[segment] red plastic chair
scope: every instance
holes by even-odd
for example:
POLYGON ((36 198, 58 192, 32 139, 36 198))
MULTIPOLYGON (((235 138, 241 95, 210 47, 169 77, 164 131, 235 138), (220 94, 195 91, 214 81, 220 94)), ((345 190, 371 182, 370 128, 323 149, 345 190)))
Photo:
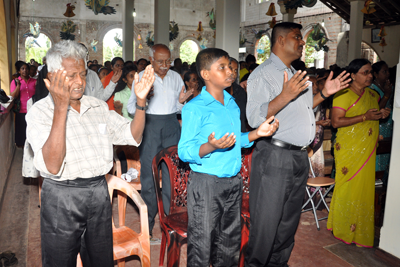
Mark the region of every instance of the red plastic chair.
POLYGON ((162 150, 154 158, 152 164, 153 175, 156 191, 160 223, 162 231, 162 236, 160 254, 159 266, 163 266, 166 245, 167 247, 167 266, 170 267, 174 266, 178 267, 180 259, 180 247, 187 242, 187 227, 188 223, 187 206, 187 181, 190 171, 189 164, 181 161, 178 156, 177 150, 177 146, 175 145, 162 150), (164 214, 162 195, 160 188, 160 182, 161 162, 164 161, 168 167, 171 186, 171 198, 169 214, 168 216, 164 214))
POLYGON ((242 205, 241 210, 241 241, 239 263, 239 267, 244 266, 245 255, 249 237, 250 216, 249 209, 249 197, 250 177, 253 148, 247 149, 242 149, 242 164, 240 172, 243 180, 242 205))

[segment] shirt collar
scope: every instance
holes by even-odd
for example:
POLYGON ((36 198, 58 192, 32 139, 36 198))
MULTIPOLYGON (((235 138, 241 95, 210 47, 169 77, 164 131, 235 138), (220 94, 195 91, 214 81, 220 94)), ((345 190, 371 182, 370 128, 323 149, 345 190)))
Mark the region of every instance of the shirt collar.
MULTIPOLYGON (((201 95, 206 106, 207 105, 208 105, 215 101, 217 101, 208 91, 207 93, 206 86, 203 86, 201 93, 201 95)), ((229 93, 224 90, 223 89, 224 97, 224 101, 225 107, 232 98, 233 100, 233 98, 229 93)))
MULTIPOLYGON (((288 67, 283 63, 281 59, 272 52, 271 53, 269 59, 275 64, 277 69, 281 71, 288 69, 288 67)), ((290 67, 290 71, 291 69, 292 73, 295 73, 296 71, 291 65, 290 67)))
MULTIPOLYGON (((80 101, 81 103, 81 107, 83 107, 83 110, 86 110, 90 108, 91 107, 96 107, 100 106, 100 103, 94 99, 90 97, 83 95, 80 101)), ((47 97, 49 98, 48 103, 49 108, 53 110, 54 110, 54 101, 50 93, 49 93, 47 97)), ((71 109, 71 106, 68 106, 68 109, 71 109)))
MULTIPOLYGON (((163 77, 165 78, 170 75, 171 71, 172 70, 168 70, 165 76, 163 77)), ((161 80, 161 78, 158 74, 154 72, 155 77, 160 78, 161 80)), ((142 72, 144 72, 143 70, 142 72)))
MULTIPOLYGON (((32 80, 36 81, 37 80, 31 77, 29 77, 28 82, 28 83, 32 80)), ((20 75, 17 79, 21 80, 19 81, 24 81, 20 75)))

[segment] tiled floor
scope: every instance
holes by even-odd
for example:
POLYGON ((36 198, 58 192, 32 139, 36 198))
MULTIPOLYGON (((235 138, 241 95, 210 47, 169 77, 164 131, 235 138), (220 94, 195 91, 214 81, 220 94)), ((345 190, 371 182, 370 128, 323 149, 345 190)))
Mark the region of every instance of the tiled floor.
MULTIPOLYGON (((41 266, 40 237, 40 225, 39 220, 40 212, 38 194, 38 187, 35 179, 25 179, 21 177, 22 149, 17 149, 15 154, 13 163, 6 187, 5 193, 0 211, 0 252, 10 250, 15 253, 19 262, 18 266, 41 266)), ((330 266, 335 267, 365 266, 364 262, 372 262, 378 266, 400 266, 395 264, 389 264, 383 259, 376 256, 375 249, 362 249, 350 246, 347 254, 340 258, 325 248, 326 247, 332 248, 333 245, 342 243, 334 238, 329 231, 326 230, 326 221, 320 221, 321 230, 317 231, 312 213, 307 212, 302 214, 298 230, 295 237, 296 243, 290 259, 289 264, 292 267, 330 266), (345 261, 350 255, 352 264, 345 261), (368 257, 374 260, 368 261, 368 257)), ((127 210, 126 221, 128 226, 138 230, 138 214, 133 205, 127 204, 127 210)), ((158 266, 160 249, 160 245, 151 245, 151 266, 158 266)), ((127 261, 126 267, 141 266, 138 257, 130 257, 127 261)), ((186 266, 186 244, 181 249, 181 262, 180 266, 186 266)), ((161 234, 158 219, 153 231, 155 236, 161 238, 161 234)), ((319 212, 322 217, 327 212, 319 212)), ((117 213, 116 207, 114 207, 114 214, 117 213)), ((164 265, 166 267, 166 255, 164 265)), ((339 250, 341 246, 336 246, 339 250)))

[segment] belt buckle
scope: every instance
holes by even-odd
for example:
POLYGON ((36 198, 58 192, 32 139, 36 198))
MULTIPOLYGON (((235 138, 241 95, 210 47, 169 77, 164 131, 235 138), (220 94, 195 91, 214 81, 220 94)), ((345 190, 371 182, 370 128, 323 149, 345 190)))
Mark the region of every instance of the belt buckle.
POLYGON ((299 150, 303 151, 307 149, 307 146, 304 146, 299 150))

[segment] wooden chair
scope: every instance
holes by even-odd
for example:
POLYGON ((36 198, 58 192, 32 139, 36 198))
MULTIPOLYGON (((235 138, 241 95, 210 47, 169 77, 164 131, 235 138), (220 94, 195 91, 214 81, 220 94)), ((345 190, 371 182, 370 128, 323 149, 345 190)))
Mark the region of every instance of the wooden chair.
POLYGON ((126 201, 127 197, 131 198, 138 208, 140 215, 140 233, 137 233, 131 229, 125 226, 125 220, 119 222, 119 228, 115 227, 114 220, 113 221, 113 248, 114 260, 117 260, 119 267, 125 266, 125 258, 132 255, 138 255, 141 261, 142 266, 146 266, 150 267, 150 242, 147 207, 140 195, 129 183, 113 175, 108 174, 106 176, 111 202, 113 199, 113 191, 115 190, 122 194, 118 194, 118 202, 120 201, 120 197, 125 197, 125 204, 121 206, 119 202, 118 205, 118 210, 119 218, 121 218, 121 213, 125 219, 126 205, 126 201))
POLYGON ((330 191, 335 185, 335 181, 333 178, 323 177, 315 177, 315 174, 313 170, 310 158, 313 154, 312 150, 308 150, 308 157, 310 168, 313 178, 309 178, 307 181, 306 190, 308 197, 307 201, 303 204, 302 208, 302 212, 304 212, 312 210, 314 215, 318 231, 320 230, 319 223, 317 223, 321 220, 327 219, 329 217, 318 218, 316 212, 321 202, 324 204, 329 214, 329 208, 325 200, 325 198, 330 191), (319 193, 320 199, 316 205, 314 204, 313 197, 319 193), (306 209, 304 208, 309 204, 307 203, 311 203, 312 208, 306 209), (316 189, 313 191, 312 195, 308 187, 312 187, 316 189), (321 190, 324 187, 328 187, 324 194, 321 190))
POLYGON ((239 263, 239 267, 244 266, 245 255, 249 237, 250 218, 249 207, 249 196, 250 180, 251 164, 252 160, 253 148, 247 149, 242 149, 242 164, 240 172, 243 180, 242 205, 241 210, 241 241, 239 263))
POLYGON ((177 149, 177 145, 161 150, 154 158, 152 164, 153 175, 156 191, 160 223, 162 231, 162 239, 161 244, 159 266, 163 266, 164 260, 165 249, 167 245, 167 267, 178 267, 180 259, 180 247, 187 242, 187 226, 188 222, 187 207, 187 181, 190 171, 189 164, 181 161, 178 156, 177 149), (162 195, 160 187, 160 180, 161 164, 163 160, 166 164, 169 172, 171 187, 171 198, 169 216, 165 215, 163 206, 162 195))
POLYGON ((127 165, 127 169, 128 171, 131 167, 132 168, 136 169, 139 173, 138 175, 138 179, 133 182, 128 183, 132 186, 132 187, 139 191, 141 190, 140 176, 141 174, 141 167, 139 151, 138 147, 125 145, 127 146, 121 146, 117 145, 115 146, 114 147, 114 165, 113 169, 112 174, 118 177, 121 177, 122 173, 121 166, 121 162, 118 156, 121 152, 124 152, 126 159, 127 165))
MULTIPOLYGON (((142 190, 141 189, 140 174, 141 176, 141 165, 140 160, 139 151, 138 147, 126 145, 127 146, 114 145, 114 164, 112 174, 120 178, 121 178, 122 172, 121 165, 121 161, 118 156, 122 151, 125 155, 127 166, 127 171, 131 168, 137 169, 138 173, 138 179, 129 183, 132 187, 138 191, 142 190)), ((118 192, 118 203, 122 209, 126 209, 126 199, 124 196, 120 196, 120 192, 118 192)), ((119 221, 125 221, 125 213, 119 213, 119 221)))
MULTIPOLYGON (((126 205, 127 197, 131 198, 138 208, 140 215, 141 232, 140 234, 125 226, 125 220, 119 221, 119 227, 116 229, 113 219, 113 250, 114 260, 117 260, 118 267, 125 267, 125 258, 132 255, 138 255, 141 261, 142 266, 146 267, 150 267, 150 242, 148 222, 147 206, 137 191, 125 181, 113 175, 107 174, 106 176, 111 202, 112 203, 114 190, 118 191, 118 208, 119 218, 121 218, 121 213, 123 213, 123 218, 125 219, 126 205), (124 204, 120 205, 121 196, 125 199, 124 204)), ((77 259, 77 267, 82 267, 82 261, 79 253, 77 259)))

